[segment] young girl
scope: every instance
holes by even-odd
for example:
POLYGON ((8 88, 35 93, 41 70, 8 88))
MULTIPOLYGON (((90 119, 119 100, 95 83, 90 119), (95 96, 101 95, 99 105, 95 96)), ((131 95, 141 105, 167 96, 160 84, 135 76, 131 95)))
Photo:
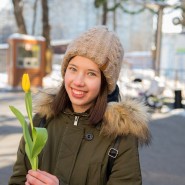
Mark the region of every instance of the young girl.
POLYGON ((24 139, 21 140, 17 155, 17 160, 14 166, 12 175, 8 185, 20 184, 33 185, 99 185, 142 185, 142 180, 139 161, 138 148, 138 143, 148 143, 150 138, 149 131, 147 125, 147 116, 146 107, 136 101, 128 100, 117 102, 118 98, 118 87, 116 86, 123 59, 123 49, 118 37, 104 26, 97 26, 84 33, 73 41, 69 46, 65 54, 62 65, 62 70, 63 82, 59 90, 55 89, 40 92, 36 97, 34 125, 39 126, 45 117, 46 119, 45 126, 48 132, 48 140, 44 148, 39 157, 39 170, 32 171, 24 149, 25 146, 24 139), (112 160, 112 166, 109 165, 112 160))

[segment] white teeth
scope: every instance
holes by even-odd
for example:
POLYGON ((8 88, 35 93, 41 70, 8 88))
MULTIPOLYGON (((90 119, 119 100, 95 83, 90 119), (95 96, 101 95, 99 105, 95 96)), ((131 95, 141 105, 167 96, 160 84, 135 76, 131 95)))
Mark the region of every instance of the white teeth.
POLYGON ((84 93, 82 91, 74 90, 73 88, 73 93, 79 95, 83 95, 84 93))

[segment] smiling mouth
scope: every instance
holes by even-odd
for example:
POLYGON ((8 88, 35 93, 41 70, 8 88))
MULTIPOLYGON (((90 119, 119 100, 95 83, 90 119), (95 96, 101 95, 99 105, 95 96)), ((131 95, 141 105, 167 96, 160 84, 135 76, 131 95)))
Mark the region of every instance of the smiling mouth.
POLYGON ((72 88, 72 92, 74 96, 81 97, 82 97, 86 94, 85 93, 84 91, 77 90, 72 88))

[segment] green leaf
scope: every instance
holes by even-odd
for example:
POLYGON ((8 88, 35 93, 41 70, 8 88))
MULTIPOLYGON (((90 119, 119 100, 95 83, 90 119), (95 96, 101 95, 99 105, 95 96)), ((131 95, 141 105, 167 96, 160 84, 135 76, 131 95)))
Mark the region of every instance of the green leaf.
POLYGON ((31 158, 29 159, 33 170, 37 170, 38 168, 38 156, 37 156, 33 158, 31 158))
POLYGON ((33 170, 37 170, 38 168, 38 157, 33 158, 31 157, 31 153, 28 152, 29 149, 27 143, 25 146, 25 150, 29 160, 32 168, 33 170))
POLYGON ((13 106, 9 106, 11 110, 15 115, 21 124, 23 129, 23 134, 25 141, 25 150, 31 164, 33 170, 37 170, 38 168, 38 156, 41 151, 43 148, 47 140, 48 136, 48 134, 46 128, 41 128, 33 127, 32 118, 32 106, 31 101, 32 101, 31 97, 31 93, 27 93, 25 99, 28 116, 29 116, 32 128, 32 140, 31 138, 27 123, 24 117, 21 112, 14 107, 13 106))
POLYGON ((14 107, 13 106, 9 106, 11 110, 15 115, 21 124, 21 125, 23 129, 23 134, 26 145, 25 146, 25 150, 27 155, 30 161, 31 158, 31 156, 33 145, 33 143, 29 132, 28 125, 24 117, 20 111, 14 107))
POLYGON ((43 148, 46 142, 48 137, 47 130, 46 128, 42 128, 34 127, 32 131, 33 139, 33 143, 32 156, 33 158, 37 156, 38 156, 38 155, 41 151, 43 148))

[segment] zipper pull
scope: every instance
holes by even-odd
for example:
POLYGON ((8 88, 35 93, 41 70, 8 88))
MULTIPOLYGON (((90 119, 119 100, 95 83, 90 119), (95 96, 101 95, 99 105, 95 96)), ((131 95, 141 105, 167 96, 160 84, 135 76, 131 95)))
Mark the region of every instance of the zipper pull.
POLYGON ((79 116, 75 116, 74 125, 77 126, 78 124, 79 116))

